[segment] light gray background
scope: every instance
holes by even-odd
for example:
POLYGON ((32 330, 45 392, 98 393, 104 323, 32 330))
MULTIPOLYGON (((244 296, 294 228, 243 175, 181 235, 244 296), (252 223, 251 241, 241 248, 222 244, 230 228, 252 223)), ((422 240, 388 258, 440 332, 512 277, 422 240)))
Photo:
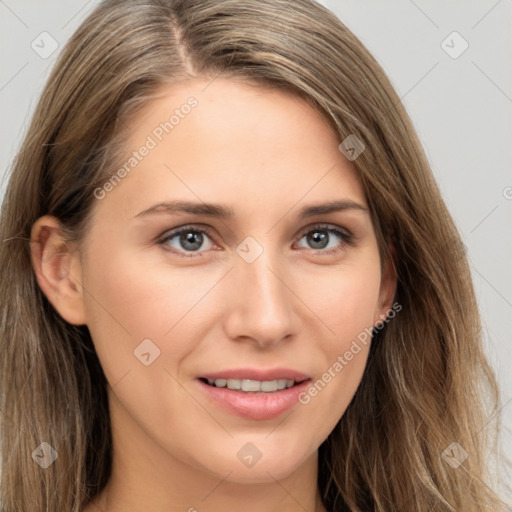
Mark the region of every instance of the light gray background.
MULTIPOLYGON (((489 357, 496 370, 502 388, 503 442, 507 455, 512 457, 512 375, 510 371, 512 358, 512 0, 322 0, 322 4, 330 8, 357 35, 383 66, 411 116, 448 205, 463 235, 468 252, 487 336, 486 344, 489 357), (444 51, 459 52, 464 41, 449 35, 457 31, 470 47, 455 59, 444 51)), ((45 80, 58 52, 79 24, 98 2, 81 0, 39 2, 35 0, 0 0, 0 42, 2 50, 0 72, 0 103, 2 121, 0 125, 0 164, 2 171, 1 193, 3 196, 8 165, 16 152, 45 80), (43 58, 32 49, 31 43, 46 38, 45 48, 49 49, 49 37, 39 35, 46 30, 58 43, 60 48, 47 58, 43 58)), ((488 428, 496 419, 492 420, 484 428, 488 428)))

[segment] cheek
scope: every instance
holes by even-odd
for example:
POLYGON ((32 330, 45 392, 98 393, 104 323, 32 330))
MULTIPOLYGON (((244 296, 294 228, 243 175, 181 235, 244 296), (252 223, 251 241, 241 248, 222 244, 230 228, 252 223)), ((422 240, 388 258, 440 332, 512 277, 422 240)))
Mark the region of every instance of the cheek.
POLYGON ((318 313, 319 320, 323 321, 333 332, 324 329, 326 346, 330 351, 342 349, 347 342, 355 338, 360 332, 372 327, 378 305, 380 286, 380 268, 378 262, 370 261, 366 264, 351 265, 321 276, 316 275, 315 284, 315 293, 309 292, 308 297, 308 304, 313 304, 312 309, 318 313))
POLYGON ((110 370, 113 379, 126 368, 132 367, 136 360, 134 353, 143 341, 149 339, 156 347, 155 352, 171 352, 169 360, 177 363, 193 350, 189 340, 194 338, 194 330, 199 331, 201 322, 207 307, 209 291, 213 288, 221 275, 209 270, 202 271, 197 267, 172 267, 160 258, 149 258, 142 253, 135 254, 124 251, 98 249, 87 264, 84 279, 85 299, 89 329, 107 377, 110 370), (186 324, 187 336, 177 336, 186 324), (194 318, 194 323, 188 322, 190 316, 194 318))
MULTIPOLYGON (((86 303, 89 330, 103 370, 117 401, 112 413, 114 417, 125 407, 132 418, 136 418, 138 424, 149 429, 146 418, 151 417, 155 426, 173 425, 176 420, 173 410, 187 410, 191 403, 190 396, 176 381, 180 364, 196 347, 195 342, 197 338, 193 329, 200 329, 197 320, 201 320, 202 311, 198 306, 218 279, 210 274, 196 272, 197 277, 192 278, 192 269, 174 268, 159 261, 150 261, 142 255, 130 255, 128 251, 106 251, 98 250, 88 263, 84 286, 87 290, 86 303)), ((193 426, 180 416, 180 428, 193 430, 193 426)))
POLYGON ((321 331, 325 334, 317 338, 322 352, 321 372, 299 401, 309 410, 312 417, 321 418, 314 427, 318 429, 318 439, 328 434, 346 410, 361 381, 369 352, 374 316, 378 303, 380 284, 380 269, 377 259, 366 264, 359 264, 344 268, 327 276, 317 276, 316 283, 325 293, 309 293, 308 304, 315 304, 310 308, 318 313, 319 321, 328 326, 329 330, 322 326, 321 331))

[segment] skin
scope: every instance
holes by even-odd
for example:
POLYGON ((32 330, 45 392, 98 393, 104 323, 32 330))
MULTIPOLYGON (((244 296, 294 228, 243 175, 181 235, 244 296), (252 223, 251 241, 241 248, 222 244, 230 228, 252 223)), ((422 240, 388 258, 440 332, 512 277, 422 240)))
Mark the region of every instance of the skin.
POLYGON ((369 206, 353 165, 338 149, 340 141, 322 116, 301 99, 284 92, 219 78, 209 85, 200 79, 166 88, 162 97, 150 103, 133 121, 127 156, 144 144, 149 134, 191 95, 199 103, 104 199, 96 199, 91 228, 80 247, 63 243, 57 219, 45 215, 34 224, 32 232, 32 258, 39 285, 61 316, 73 325, 87 324, 107 379, 114 445, 113 471, 106 488, 85 511, 140 512, 149 510, 217 512, 229 510, 262 511, 324 511, 316 485, 318 448, 343 415, 361 380, 368 354, 369 343, 311 400, 272 420, 251 420, 222 410, 202 392, 195 378, 203 373, 244 366, 262 368, 287 367, 307 373, 315 382, 347 351, 358 334, 383 319, 392 304, 397 279, 389 262, 381 266, 375 233, 368 210, 349 209, 300 220, 297 215, 302 206, 342 199, 369 206), (182 213, 134 216, 157 203, 174 199, 219 203, 235 210, 232 220, 182 213), (211 228, 211 236, 206 234, 198 252, 176 237, 159 243, 171 230, 189 224, 211 228), (336 235, 320 230, 328 239, 328 248, 315 245, 311 231, 319 222, 353 235, 353 245, 336 235), (146 337, 160 349, 160 355, 146 367, 133 352, 146 337), (264 251, 250 264, 235 251, 248 235, 254 238, 264 251), (250 441, 263 455, 253 467, 244 466, 236 453, 250 441))

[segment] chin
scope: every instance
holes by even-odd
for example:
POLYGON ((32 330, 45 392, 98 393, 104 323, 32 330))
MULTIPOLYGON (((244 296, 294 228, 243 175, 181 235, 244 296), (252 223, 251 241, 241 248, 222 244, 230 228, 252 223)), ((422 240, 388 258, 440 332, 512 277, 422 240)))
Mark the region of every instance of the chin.
POLYGON ((218 478, 237 483, 252 484, 264 484, 273 483, 277 480, 285 479, 298 470, 307 460, 307 454, 302 454, 298 451, 289 450, 282 446, 268 447, 262 447, 260 451, 244 442, 243 448, 234 450, 234 457, 225 458, 225 454, 217 454, 213 456, 220 464, 208 464, 207 470, 218 478))

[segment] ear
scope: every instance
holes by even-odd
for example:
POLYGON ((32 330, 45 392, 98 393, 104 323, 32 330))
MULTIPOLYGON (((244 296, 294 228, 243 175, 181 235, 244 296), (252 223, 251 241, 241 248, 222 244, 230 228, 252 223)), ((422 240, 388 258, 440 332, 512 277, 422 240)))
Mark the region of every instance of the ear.
POLYGON ((82 325, 86 323, 81 274, 81 264, 78 250, 72 250, 70 244, 65 242, 59 220, 55 217, 46 215, 38 219, 32 227, 30 244, 31 260, 39 286, 43 292, 62 318, 73 325, 82 325))
POLYGON ((377 322, 383 321, 388 315, 388 313, 392 306, 396 291, 397 277, 395 262, 397 258, 396 250, 392 242, 389 242, 389 254, 382 268, 380 292, 379 290, 378 306, 376 309, 374 321, 374 327, 377 322))

